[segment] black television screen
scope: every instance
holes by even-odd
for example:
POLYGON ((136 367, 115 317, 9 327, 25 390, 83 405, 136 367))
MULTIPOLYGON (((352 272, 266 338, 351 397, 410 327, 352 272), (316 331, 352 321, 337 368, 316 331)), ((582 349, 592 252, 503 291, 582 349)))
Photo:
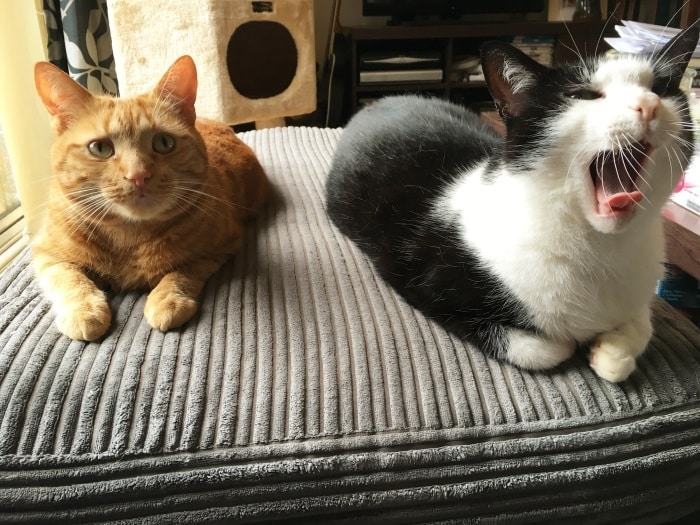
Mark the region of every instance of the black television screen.
POLYGON ((544 13, 546 8, 546 0, 406 0, 363 0, 362 9, 363 16, 387 16, 397 21, 410 20, 416 17, 425 17, 438 16, 442 18, 449 18, 456 19, 466 15, 500 15, 509 14, 520 15, 532 13, 544 13))

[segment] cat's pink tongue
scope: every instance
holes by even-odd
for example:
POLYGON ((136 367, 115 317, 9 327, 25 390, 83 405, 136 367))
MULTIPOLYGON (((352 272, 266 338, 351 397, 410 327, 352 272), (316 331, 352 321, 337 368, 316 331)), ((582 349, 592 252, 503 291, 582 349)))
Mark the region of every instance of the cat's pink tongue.
POLYGON ((633 204, 640 202, 643 198, 641 191, 624 192, 620 192, 609 196, 600 185, 596 192, 599 207, 599 211, 603 214, 611 212, 623 212, 628 210, 633 204))

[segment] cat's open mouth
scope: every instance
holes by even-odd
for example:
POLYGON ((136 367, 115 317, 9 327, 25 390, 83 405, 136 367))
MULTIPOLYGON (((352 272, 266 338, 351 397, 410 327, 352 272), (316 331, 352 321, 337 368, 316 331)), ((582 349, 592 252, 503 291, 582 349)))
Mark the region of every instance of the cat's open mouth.
POLYGON ((635 142, 626 147, 616 151, 605 150, 596 155, 590 165, 590 171, 594 187, 594 193, 598 216, 620 218, 633 213, 634 205, 643 199, 643 195, 639 188, 638 181, 650 152, 651 146, 644 142, 635 142))

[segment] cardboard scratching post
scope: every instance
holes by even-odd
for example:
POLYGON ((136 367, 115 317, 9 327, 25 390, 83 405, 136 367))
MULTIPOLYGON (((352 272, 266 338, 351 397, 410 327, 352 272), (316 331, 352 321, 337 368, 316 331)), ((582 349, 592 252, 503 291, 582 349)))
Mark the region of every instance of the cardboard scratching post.
POLYGON ((231 124, 255 122, 261 127, 284 124, 284 117, 310 113, 316 110, 316 81, 313 18, 313 0, 283 0, 267 1, 233 0, 184 0, 180 2, 164 2, 149 0, 108 0, 108 9, 116 69, 121 96, 132 96, 153 88, 175 59, 186 54, 192 56, 197 66, 199 85, 196 107, 198 116, 219 120, 231 124))

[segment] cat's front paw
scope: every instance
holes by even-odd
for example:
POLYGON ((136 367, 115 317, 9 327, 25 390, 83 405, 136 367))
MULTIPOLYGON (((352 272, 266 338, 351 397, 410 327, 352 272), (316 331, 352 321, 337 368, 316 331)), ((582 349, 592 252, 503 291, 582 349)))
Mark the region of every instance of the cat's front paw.
POLYGON ((589 359, 591 368, 602 378, 611 382, 621 382, 628 378, 636 367, 636 358, 642 354, 651 338, 652 328, 648 313, 631 320, 612 331, 600 334, 593 342, 590 348, 589 359))
POLYGON ((602 378, 611 382, 617 382, 624 381, 632 373, 636 366, 636 361, 635 357, 626 353, 620 337, 613 334, 603 334, 597 338, 591 346, 590 351, 589 360, 591 368, 602 378))
POLYGON ((87 341, 94 341, 106 333, 111 323, 111 313, 109 305, 102 293, 96 292, 77 301, 61 305, 56 310, 56 325, 61 332, 72 339, 87 341))
POLYGON ((156 287, 149 295, 146 302, 144 310, 144 315, 151 326, 161 331, 166 331, 181 326, 192 318, 196 313, 198 306, 196 300, 177 291, 169 290, 156 287))
POLYGON ((630 347, 629 340, 619 333, 611 332, 598 336, 591 346, 589 357, 590 367, 602 378, 611 382, 620 382, 626 380, 636 367, 636 356, 640 354, 641 350, 630 347))

